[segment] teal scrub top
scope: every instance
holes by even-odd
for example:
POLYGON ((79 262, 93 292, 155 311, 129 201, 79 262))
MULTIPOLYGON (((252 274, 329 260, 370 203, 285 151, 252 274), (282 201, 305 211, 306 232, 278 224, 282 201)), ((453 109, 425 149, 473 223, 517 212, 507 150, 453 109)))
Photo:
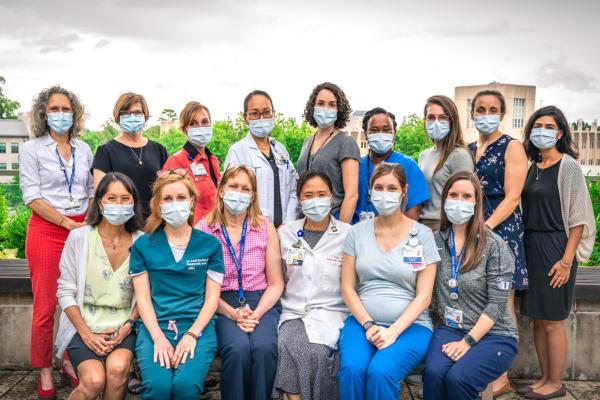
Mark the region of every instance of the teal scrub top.
POLYGON ((160 324, 166 323, 170 320, 194 321, 198 316, 204 303, 207 272, 209 270, 224 274, 224 263, 221 242, 214 237, 196 229, 192 229, 191 237, 181 260, 176 262, 164 231, 162 227, 150 234, 145 234, 135 241, 131 250, 130 263, 130 273, 134 275, 147 272, 149 277, 152 301, 157 319, 160 324))

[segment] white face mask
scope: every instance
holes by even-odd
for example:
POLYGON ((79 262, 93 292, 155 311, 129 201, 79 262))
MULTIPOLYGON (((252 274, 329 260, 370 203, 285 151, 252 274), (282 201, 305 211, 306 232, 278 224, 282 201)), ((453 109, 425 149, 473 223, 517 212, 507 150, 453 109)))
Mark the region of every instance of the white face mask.
POLYGON ((444 207, 444 210, 448 219, 452 224, 459 225, 463 224, 467 222, 473 217, 475 209, 475 202, 466 201, 460 200, 446 200, 444 207))
POLYGON ((190 213, 190 205, 189 201, 185 200, 186 201, 178 201, 160 204, 162 219, 169 225, 174 227, 178 227, 186 223, 189 217, 190 213))
POLYGON ((373 205, 379 214, 383 216, 388 216, 393 214, 400 207, 402 196, 399 192, 395 192, 379 191, 373 190, 371 193, 371 201, 373 205))
POLYGON ((188 139, 192 144, 197 146, 204 147, 209 143, 211 139, 213 134, 212 130, 212 126, 208 126, 206 127, 200 127, 188 128, 187 131, 188 139))
POLYGON ((223 198, 224 205, 228 211, 235 215, 239 215, 245 211, 246 211, 250 204, 252 199, 252 196, 248 194, 235 191, 225 191, 223 198))
POLYGON ((331 209, 331 198, 327 197, 323 197, 321 198, 315 198, 302 201, 301 204, 303 214, 309 219, 315 222, 320 222, 330 213, 331 209))

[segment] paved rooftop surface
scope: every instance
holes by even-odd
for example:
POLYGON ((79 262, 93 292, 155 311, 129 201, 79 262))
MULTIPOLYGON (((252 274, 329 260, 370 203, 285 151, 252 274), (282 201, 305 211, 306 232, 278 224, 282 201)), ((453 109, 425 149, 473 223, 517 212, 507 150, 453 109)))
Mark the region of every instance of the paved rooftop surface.
MULTIPOLYGON (((38 373, 34 371, 20 370, 0 370, 0 399, 5 400, 33 400, 37 399, 35 386, 38 373)), ((565 382, 569 393, 562 399, 571 400, 600 400, 600 382, 585 382, 581 381, 573 382, 565 382)), ((58 382, 58 399, 66 399, 71 389, 69 385, 61 381, 59 374, 55 371, 55 381, 58 382)), ((510 400, 523 399, 518 394, 507 394, 498 398, 498 400, 510 400)), ((219 392, 215 391, 203 396, 203 399, 215 400, 220 398, 219 392)), ((402 393, 401 400, 411 400, 409 393, 404 386, 402 393)), ((528 381, 512 381, 517 386, 525 384, 528 381)), ((412 392, 416 396, 418 389, 416 386, 411 386, 412 392)), ((139 396, 132 396, 128 395, 127 400, 139 399, 139 396)))

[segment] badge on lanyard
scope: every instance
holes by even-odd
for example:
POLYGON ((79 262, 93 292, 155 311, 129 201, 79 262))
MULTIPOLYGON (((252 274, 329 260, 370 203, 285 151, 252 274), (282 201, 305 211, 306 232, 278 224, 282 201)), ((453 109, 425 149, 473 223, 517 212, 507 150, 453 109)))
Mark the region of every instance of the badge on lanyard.
POLYGON ((403 262, 411 265, 414 272, 417 272, 424 269, 426 267, 423 254, 423 246, 419 242, 416 230, 413 230, 407 243, 403 249, 403 262))
POLYGON ((445 324, 450 327, 457 329, 461 329, 464 328, 463 311, 447 306, 445 308, 444 316, 445 324))
POLYGON ((305 250, 300 238, 304 236, 304 232, 300 229, 297 233, 298 239, 288 250, 286 258, 286 263, 289 265, 302 266, 305 254, 305 250))
POLYGON ((204 165, 200 163, 195 163, 195 162, 190 165, 191 172, 192 171, 193 176, 205 176, 208 174, 204 165))

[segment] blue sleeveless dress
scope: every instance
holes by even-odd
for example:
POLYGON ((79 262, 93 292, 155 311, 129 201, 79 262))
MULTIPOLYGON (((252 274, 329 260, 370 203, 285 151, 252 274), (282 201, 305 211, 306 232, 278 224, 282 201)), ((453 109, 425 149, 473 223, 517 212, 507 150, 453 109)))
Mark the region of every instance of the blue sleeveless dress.
MULTIPOLYGON (((484 195, 484 210, 486 219, 490 217, 496 208, 504 198, 505 155, 509 142, 514 139, 505 134, 489 145, 476 164, 475 169, 481 183, 484 195)), ((525 290, 528 286, 528 277, 525 259, 524 238, 524 226, 520 207, 517 207, 512 215, 511 215, 494 229, 494 232, 503 238, 511 250, 515 258, 515 270, 512 281, 514 290, 525 290)), ((475 158, 477 148, 477 142, 469 143, 469 148, 475 158)))

